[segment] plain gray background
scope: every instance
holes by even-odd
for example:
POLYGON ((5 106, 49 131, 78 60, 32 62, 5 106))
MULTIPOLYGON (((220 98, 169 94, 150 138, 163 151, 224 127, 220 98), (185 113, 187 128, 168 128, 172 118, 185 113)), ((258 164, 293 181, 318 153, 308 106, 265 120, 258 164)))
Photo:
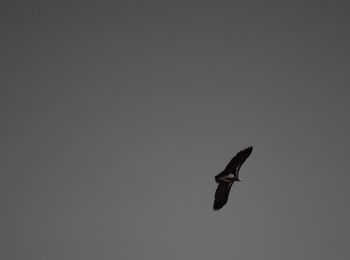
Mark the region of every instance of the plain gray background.
POLYGON ((1 125, 0 202, 1 207, 0 258, 8 260, 119 259, 270 259, 350 259, 349 195, 349 100, 350 32, 348 6, 336 1, 255 1, 138 1, 68 1, 2 1, 0 8, 1 18, 1 84, 0 107, 1 125), (228 204, 219 213, 212 210, 215 185, 213 178, 237 152, 250 145, 254 145, 254 151, 241 169, 242 182, 233 187, 228 204))

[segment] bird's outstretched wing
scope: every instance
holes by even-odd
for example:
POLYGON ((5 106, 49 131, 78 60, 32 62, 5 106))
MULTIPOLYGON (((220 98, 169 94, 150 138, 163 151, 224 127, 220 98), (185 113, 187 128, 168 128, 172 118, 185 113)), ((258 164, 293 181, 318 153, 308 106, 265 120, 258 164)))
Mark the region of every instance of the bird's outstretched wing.
POLYGON ((233 181, 229 182, 224 182, 224 181, 219 183, 215 193, 215 198, 213 208, 214 210, 218 210, 220 209, 227 203, 231 187, 232 187, 233 181))
POLYGON ((237 174, 238 176, 238 172, 241 166, 250 155, 252 152, 252 146, 251 146, 247 148, 243 150, 242 150, 235 155, 235 157, 233 157, 224 170, 224 172, 228 172, 230 173, 237 174))

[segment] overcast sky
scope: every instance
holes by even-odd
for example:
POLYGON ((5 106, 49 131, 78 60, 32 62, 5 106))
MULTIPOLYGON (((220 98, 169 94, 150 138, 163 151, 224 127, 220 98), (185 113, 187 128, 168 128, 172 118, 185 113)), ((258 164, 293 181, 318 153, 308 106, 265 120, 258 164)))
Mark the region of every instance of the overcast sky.
POLYGON ((333 1, 308 1, 279 1, 269 4, 265 1, 133 1, 68 1, 3 1, 0 6, 1 53, 0 104, 1 133, 0 140, 0 259, 24 260, 166 259, 309 260, 350 259, 349 157, 350 109, 350 34, 349 7, 333 1), (241 182, 233 186, 228 204, 217 213, 212 210, 215 188, 214 178, 238 151, 252 144, 254 151, 241 169, 241 182))

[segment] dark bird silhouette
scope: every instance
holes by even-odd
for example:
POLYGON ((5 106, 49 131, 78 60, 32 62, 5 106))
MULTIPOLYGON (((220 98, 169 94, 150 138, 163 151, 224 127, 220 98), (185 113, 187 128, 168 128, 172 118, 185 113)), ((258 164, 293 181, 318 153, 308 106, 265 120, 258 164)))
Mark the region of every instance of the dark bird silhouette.
POLYGON ((231 160, 222 172, 215 176, 215 180, 218 185, 215 194, 215 198, 213 208, 215 210, 219 210, 227 203, 230 191, 232 185, 236 180, 237 182, 241 181, 239 178, 239 172, 240 168, 245 161, 250 155, 253 149, 251 146, 237 153, 231 160))

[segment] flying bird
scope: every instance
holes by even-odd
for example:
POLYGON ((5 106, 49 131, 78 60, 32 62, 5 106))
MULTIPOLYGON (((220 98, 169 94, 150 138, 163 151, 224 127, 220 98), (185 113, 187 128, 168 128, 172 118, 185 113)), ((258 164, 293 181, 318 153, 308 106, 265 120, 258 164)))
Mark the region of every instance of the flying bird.
POLYGON ((218 185, 215 194, 215 198, 213 208, 215 210, 219 210, 227 203, 231 187, 236 180, 237 182, 241 181, 239 178, 239 170, 242 165, 250 155, 252 153, 253 147, 251 146, 237 153, 231 160, 222 172, 215 176, 215 180, 218 185))

